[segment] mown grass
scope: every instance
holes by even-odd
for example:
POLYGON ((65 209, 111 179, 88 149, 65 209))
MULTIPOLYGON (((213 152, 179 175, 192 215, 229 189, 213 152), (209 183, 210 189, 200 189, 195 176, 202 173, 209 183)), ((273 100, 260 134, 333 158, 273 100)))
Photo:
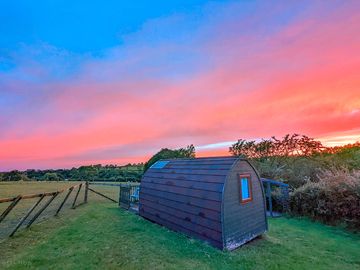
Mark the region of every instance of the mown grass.
POLYGON ((157 269, 360 269, 360 236, 336 228, 327 226, 304 219, 292 219, 282 218, 270 220, 270 230, 267 235, 244 246, 232 252, 222 252, 196 240, 190 239, 181 234, 175 233, 132 214, 118 208, 115 204, 103 203, 91 203, 81 206, 77 211, 69 211, 60 218, 52 219, 35 226, 29 231, 23 231, 14 238, 3 241, 0 246, 0 269, 157 269))

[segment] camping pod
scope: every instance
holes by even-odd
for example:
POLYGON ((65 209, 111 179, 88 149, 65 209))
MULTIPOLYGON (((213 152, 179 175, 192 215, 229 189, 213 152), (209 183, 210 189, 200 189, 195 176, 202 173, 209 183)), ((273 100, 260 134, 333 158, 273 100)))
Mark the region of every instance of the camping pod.
POLYGON ((233 157, 210 157, 208 158, 178 159, 160 160, 153 164, 143 175, 140 186, 139 213, 142 217, 176 231, 181 232, 189 236, 203 240, 220 249, 233 250, 267 231, 268 227, 263 189, 259 176, 251 164, 245 159, 233 157))

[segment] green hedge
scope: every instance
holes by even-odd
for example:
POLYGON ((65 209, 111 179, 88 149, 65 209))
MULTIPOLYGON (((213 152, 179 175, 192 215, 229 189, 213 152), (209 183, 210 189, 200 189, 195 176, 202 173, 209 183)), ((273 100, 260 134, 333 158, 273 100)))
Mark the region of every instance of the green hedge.
POLYGON ((318 182, 309 182, 302 186, 296 189, 291 193, 290 202, 291 212, 294 214, 307 216, 313 219, 321 221, 330 224, 339 224, 344 223, 349 227, 358 230, 360 229, 360 171, 350 171, 346 169, 334 169, 321 172, 318 176, 319 180, 318 182))

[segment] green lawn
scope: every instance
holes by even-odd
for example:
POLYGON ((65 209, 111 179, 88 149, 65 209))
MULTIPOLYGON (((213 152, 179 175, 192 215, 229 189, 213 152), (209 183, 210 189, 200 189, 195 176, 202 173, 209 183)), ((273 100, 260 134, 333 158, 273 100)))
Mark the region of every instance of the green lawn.
MULTIPOLYGON (((16 182, 0 182, 0 198, 16 197, 20 194, 23 195, 34 194, 46 192, 53 192, 79 184, 82 182, 72 182, 64 181, 60 182, 32 181, 18 181, 16 182)), ((34 198, 30 199, 25 199, 21 200, 5 219, 0 224, 0 241, 9 235, 14 227, 27 212, 30 207, 32 207, 39 198, 34 198)), ((40 218, 35 221, 35 223, 41 222, 45 219, 54 217, 53 216, 68 192, 61 192, 45 211, 41 214, 40 218)), ((119 198, 119 187, 111 186, 96 185, 90 187, 97 191, 98 191, 116 200, 119 198)), ((70 209, 75 198, 77 190, 74 190, 69 197, 66 203, 62 209, 60 215, 66 214, 70 209)), ((88 198, 89 202, 106 202, 107 200, 89 191, 88 198)), ((83 187, 78 195, 77 204, 83 203, 85 192, 85 188, 83 187)), ((6 203, 0 203, 0 215, 12 203, 8 202, 6 203)), ((41 202, 37 209, 40 209, 46 202, 50 198, 48 197, 41 202)))
POLYGON ((232 252, 223 252, 215 249, 199 241, 190 239, 180 234, 172 232, 167 229, 151 223, 138 216, 124 211, 109 203, 92 203, 80 207, 75 211, 69 211, 66 215, 46 221, 33 227, 28 231, 22 231, 16 237, 3 241, 0 245, 0 269, 120 269, 271 269, 360 269, 360 237, 337 228, 333 228, 306 220, 281 218, 270 220, 270 232, 261 239, 256 240, 232 252))

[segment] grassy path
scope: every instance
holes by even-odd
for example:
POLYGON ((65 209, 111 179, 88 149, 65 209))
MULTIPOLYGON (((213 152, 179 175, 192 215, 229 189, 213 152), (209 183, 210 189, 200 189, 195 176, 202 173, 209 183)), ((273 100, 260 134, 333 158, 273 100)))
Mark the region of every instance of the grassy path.
POLYGON ((305 220, 281 218, 270 220, 270 232, 262 239, 257 240, 233 252, 222 252, 195 240, 189 239, 184 236, 167 230, 109 204, 90 204, 85 206, 79 211, 74 211, 60 218, 49 220, 32 228, 30 232, 23 231, 13 239, 9 239, 1 243, 0 252, 0 269, 142 269, 297 269, 360 269, 360 237, 340 230, 305 220))

